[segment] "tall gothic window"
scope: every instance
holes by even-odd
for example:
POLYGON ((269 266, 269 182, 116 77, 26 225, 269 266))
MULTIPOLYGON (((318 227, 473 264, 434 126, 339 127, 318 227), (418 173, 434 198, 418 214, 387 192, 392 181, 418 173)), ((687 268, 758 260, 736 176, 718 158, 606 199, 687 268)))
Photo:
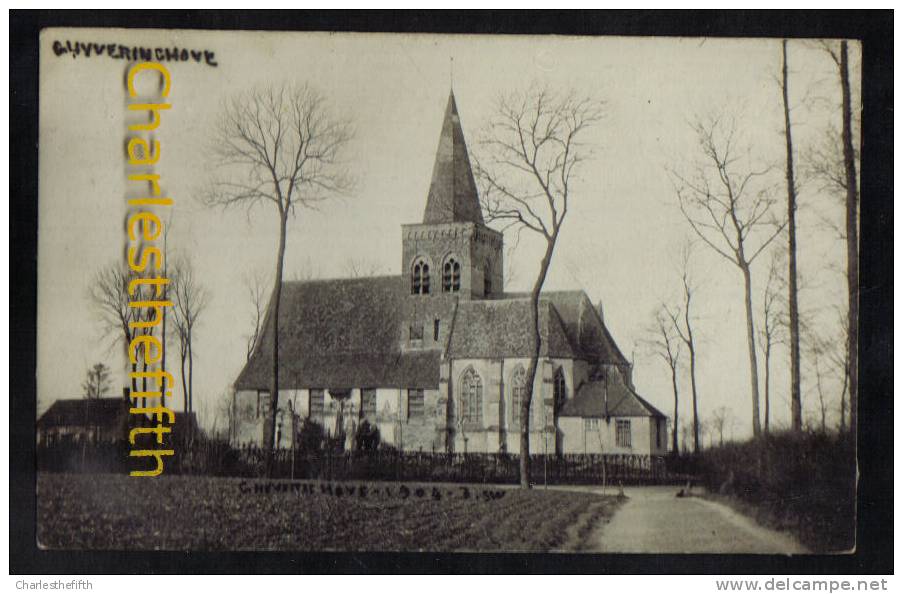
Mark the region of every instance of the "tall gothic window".
POLYGON ((480 376, 475 372, 473 368, 468 368, 462 376, 460 384, 461 419, 465 425, 471 425, 482 426, 482 382, 480 376))
POLYGON ((457 292, 460 288, 460 263, 453 257, 446 260, 443 269, 443 290, 446 292, 457 292))
POLYGON ((484 296, 489 296, 492 291, 492 278, 491 265, 487 260, 484 270, 484 296))
POLYGON ((564 403, 567 396, 567 388, 563 370, 560 366, 556 371, 554 376, 553 393, 554 410, 556 414, 564 403))
POLYGON ((411 294, 430 294, 430 272, 429 265, 421 259, 418 259, 415 263, 412 269, 411 286, 411 294))
POLYGON ((526 393, 526 372, 522 366, 518 366, 512 375, 511 382, 511 399, 512 423, 515 425, 520 425, 521 419, 521 412, 523 403, 526 393))

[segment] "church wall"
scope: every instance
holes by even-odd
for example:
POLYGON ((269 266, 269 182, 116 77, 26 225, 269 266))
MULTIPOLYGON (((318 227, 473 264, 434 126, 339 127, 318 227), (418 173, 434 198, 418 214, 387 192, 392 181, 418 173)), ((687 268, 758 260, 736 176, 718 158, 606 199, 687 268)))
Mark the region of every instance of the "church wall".
POLYGON ((631 428, 631 448, 617 446, 617 417, 613 417, 608 420, 600 419, 593 426, 588 428, 585 419, 576 417, 562 417, 558 423, 563 435, 563 451, 568 454, 585 453, 596 454, 601 453, 612 454, 665 455, 667 446, 666 432, 662 430, 661 447, 657 446, 656 430, 665 427, 665 423, 657 424, 655 417, 620 417, 621 420, 629 420, 631 428))
MULTIPOLYGON (((482 412, 483 421, 481 429, 467 428, 462 429, 453 419, 455 429, 454 452, 464 452, 464 436, 467 436, 467 452, 498 452, 504 450, 510 453, 520 452, 520 426, 513 423, 511 382, 512 374, 519 365, 528 370, 530 358, 507 358, 503 359, 461 359, 452 361, 451 390, 455 400, 452 409, 459 405, 461 395, 459 383, 464 372, 470 367, 479 374, 483 385, 482 412)), ((532 453, 555 452, 555 439, 551 421, 552 378, 555 362, 541 359, 534 382, 530 423, 531 431, 530 444, 532 453)), ((566 375, 573 362, 567 360, 566 375)))

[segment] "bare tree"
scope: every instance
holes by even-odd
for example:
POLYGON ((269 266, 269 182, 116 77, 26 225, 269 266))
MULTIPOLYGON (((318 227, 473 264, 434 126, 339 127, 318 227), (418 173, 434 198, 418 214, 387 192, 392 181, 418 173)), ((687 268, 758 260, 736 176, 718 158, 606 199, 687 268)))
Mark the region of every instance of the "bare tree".
POLYGON ((682 450, 685 454, 689 451, 689 447, 688 443, 691 436, 693 432, 692 424, 688 423, 685 421, 681 423, 680 428, 681 444, 682 450))
POLYGON ((723 406, 717 408, 712 412, 709 424, 712 430, 712 434, 717 433, 719 438, 719 446, 724 446, 724 433, 725 429, 729 429, 732 421, 732 413, 730 408, 723 406))
MULTIPOLYGON (((138 321, 140 310, 130 307, 129 284, 134 277, 117 263, 104 267, 96 272, 88 288, 88 296, 94 306, 105 336, 114 338, 113 344, 121 341, 126 359, 130 364, 133 374, 137 372, 139 363, 143 358, 135 357, 133 363, 129 357, 129 347, 138 332, 137 328, 132 327, 132 323, 138 321)), ((137 391, 137 380, 134 374, 131 382, 133 391, 137 391)))
POLYGON ((674 329, 680 339, 686 347, 690 358, 690 369, 692 401, 694 452, 699 452, 699 430, 700 422, 698 412, 698 396, 696 374, 696 345, 691 321, 692 299, 695 292, 695 286, 690 273, 690 261, 692 253, 692 245, 688 242, 683 245, 681 252, 681 260, 680 264, 682 287, 682 305, 678 308, 666 310, 674 329))
MULTIPOLYGON (((782 72, 781 87, 783 103, 786 149, 786 163, 785 174, 788 199, 787 203, 788 219, 788 278, 789 332, 791 367, 791 429, 799 432, 802 428, 802 418, 800 376, 800 352, 797 265, 796 225, 797 191, 794 168, 792 133, 790 114, 788 71, 787 41, 785 38, 782 42, 782 72)), ((766 399, 765 430, 768 431, 769 406, 768 401, 768 360, 771 344, 766 348, 766 399)), ((764 328, 768 329, 768 320, 764 328)))
POLYGON ((532 288, 530 301, 532 342, 532 351, 525 384, 525 394, 522 402, 520 448, 520 485, 529 488, 529 414, 542 340, 539 325, 539 299, 562 227, 568 212, 572 187, 581 165, 589 158, 591 150, 581 142, 583 133, 602 118, 602 103, 592 98, 580 96, 574 91, 557 93, 545 88, 534 88, 524 93, 515 93, 499 98, 495 115, 490 119, 480 143, 481 153, 476 163, 476 174, 483 187, 482 207, 489 222, 498 221, 508 228, 533 232, 544 240, 545 250, 532 288))
POLYGON ((352 258, 347 259, 344 266, 346 278, 361 278, 378 276, 384 271, 383 267, 377 262, 368 260, 363 258, 352 258))
POLYGON ((267 468, 271 471, 275 442, 279 389, 279 318, 283 276, 287 224, 298 208, 316 208, 326 199, 349 192, 352 185, 342 154, 354 134, 350 122, 332 115, 327 99, 309 86, 284 85, 248 91, 225 103, 217 126, 214 151, 219 169, 204 198, 205 204, 222 207, 241 206, 249 210, 260 204, 271 203, 278 214, 279 234, 275 268, 274 287, 269 307, 272 324, 272 373, 270 385, 271 406, 265 438, 268 445, 267 468))
POLYGON ((855 435, 857 428, 858 400, 858 329, 859 307, 858 297, 859 279, 859 188, 857 174, 858 150, 854 142, 854 126, 857 118, 853 111, 848 45, 846 39, 839 42, 825 41, 822 45, 837 67, 841 93, 841 127, 839 135, 834 131, 833 135, 839 143, 841 149, 836 151, 837 144, 829 145, 821 158, 817 157, 809 160, 817 177, 841 190, 845 198, 845 236, 847 251, 847 295, 848 301, 847 324, 847 351, 849 383, 850 426, 855 435), (839 153, 841 159, 831 158, 839 153))
MULTIPOLYGON (((759 346, 763 352, 765 376, 764 381, 764 432, 768 433, 770 428, 771 406, 770 408, 771 361, 774 347, 784 342, 783 329, 786 325, 780 295, 782 288, 782 280, 780 274, 781 259, 779 251, 773 250, 768 275, 764 293, 761 325, 759 329, 759 346)), ((795 408, 799 406, 801 402, 798 398, 797 402, 791 401, 792 430, 797 431, 802 429, 802 420, 801 409, 795 408)), ((792 334, 792 322, 789 323, 792 334)), ((799 320, 797 316, 797 325, 799 320)))
POLYGON ((759 385, 755 340, 755 327, 752 300, 752 281, 751 264, 780 233, 786 224, 778 221, 773 211, 775 202, 773 185, 765 178, 771 167, 754 167, 748 154, 741 155, 735 117, 722 115, 697 121, 693 126, 702 155, 702 160, 694 165, 690 174, 683 174, 672 169, 671 174, 682 213, 693 230, 706 245, 737 268, 743 276, 750 375, 753 432, 756 437, 761 431, 759 404, 759 385))
POLYGON ((266 274, 259 271, 246 276, 244 280, 245 288, 249 297, 249 301, 252 307, 252 313, 251 318, 253 326, 251 332, 246 338, 246 361, 249 361, 260 337, 265 317, 266 310, 267 292, 271 285, 266 274))
POLYGON ((678 442, 679 414, 679 395, 677 373, 680 363, 682 344, 680 338, 674 334, 675 329, 666 307, 663 303, 655 314, 654 322, 649 331, 650 338, 645 342, 649 350, 654 356, 661 358, 667 364, 670 371, 674 401, 674 409, 672 429, 672 451, 675 455, 679 453, 678 442))
POLYGON ((102 398, 108 391, 110 387, 110 370, 104 363, 100 362, 94 365, 88 370, 85 382, 83 382, 82 387, 84 391, 84 397, 87 399, 95 399, 102 398))
MULTIPOLYGON (((847 431, 846 416, 848 405, 847 395, 849 390, 850 367, 849 358, 849 350, 846 348, 832 348, 828 354, 829 362, 840 376, 841 384, 841 389, 839 411, 839 431, 843 432, 847 431)), ((838 310, 837 318, 839 323, 841 339, 844 345, 848 344, 849 329, 848 328, 848 318, 845 312, 838 310)))
POLYGON ((210 434, 214 437, 219 437, 220 420, 224 422, 225 426, 226 441, 232 445, 235 434, 236 420, 236 404, 234 400, 233 395, 226 391, 223 391, 216 401, 214 412, 214 419, 210 434))
POLYGON ((199 318, 209 303, 209 291, 198 281, 192 262, 184 256, 175 259, 170 268, 174 309, 173 322, 179 343, 179 347, 184 404, 184 410, 190 413, 194 412, 193 383, 194 335, 199 318))

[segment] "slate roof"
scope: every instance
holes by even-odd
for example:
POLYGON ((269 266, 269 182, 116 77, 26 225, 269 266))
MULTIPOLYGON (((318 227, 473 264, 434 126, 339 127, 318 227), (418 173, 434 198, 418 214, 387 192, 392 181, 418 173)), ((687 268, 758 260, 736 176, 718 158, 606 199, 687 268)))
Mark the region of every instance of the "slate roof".
MULTIPOLYGON (((449 343, 448 356, 454 358, 528 357, 532 355, 533 345, 530 323, 531 316, 529 298, 463 302, 459 305, 449 343)), ((567 358, 579 357, 579 353, 572 345, 565 332, 563 321, 553 305, 547 300, 541 299, 539 312, 542 341, 541 356, 567 358)))
MULTIPOLYGON (((438 386, 440 351, 402 352, 402 330, 407 327, 405 300, 407 293, 407 279, 399 276, 284 283, 280 306, 280 386, 289 389, 312 388, 392 387, 405 388, 434 388, 438 386)), ((272 364, 272 324, 268 316, 264 326, 265 330, 251 357, 234 384, 237 389, 269 390, 272 364)))
MULTIPOLYGON (((565 291, 543 292, 540 298, 552 304, 561 321, 564 332, 577 357, 592 362, 601 362, 628 366, 628 361, 621 352, 595 308, 583 290, 565 291)), ((529 293, 504 293, 498 297, 504 300, 529 298, 529 293)))
POLYGON ((99 398, 95 399, 77 398, 71 399, 57 400, 37 421, 38 428, 45 429, 60 427, 100 427, 112 430, 117 430, 128 416, 128 402, 123 398, 99 398))
MULTIPOLYGON (((280 311, 280 385, 285 389, 378 387, 393 388, 436 388, 439 382, 440 350, 405 350, 412 301, 408 293, 408 278, 401 276, 284 282, 280 311)), ((529 357, 532 351, 529 321, 529 298, 522 296, 486 300, 462 301, 458 304, 447 345, 447 356, 455 358, 529 357)), ((604 363, 627 364, 583 291, 543 293, 540 306, 540 323, 543 335, 542 356, 583 359, 595 364, 604 363)), ((235 389, 269 390, 271 371, 272 323, 267 316, 262 338, 235 383, 235 389)))
POLYGON ((438 145, 429 192, 423 220, 424 224, 458 222, 473 222, 482 224, 483 220, 464 136, 459 117, 453 92, 449 96, 438 145))
POLYGON ((579 387, 575 396, 564 403, 560 412, 561 416, 570 417, 656 417, 663 418, 666 416, 626 385, 618 381, 611 381, 608 385, 608 411, 605 406, 605 381, 588 381, 579 387))

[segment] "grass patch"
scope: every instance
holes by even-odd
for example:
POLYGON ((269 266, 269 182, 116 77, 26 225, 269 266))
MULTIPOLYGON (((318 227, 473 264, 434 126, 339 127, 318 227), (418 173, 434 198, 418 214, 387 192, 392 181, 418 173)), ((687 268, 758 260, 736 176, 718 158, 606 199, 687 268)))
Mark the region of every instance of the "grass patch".
POLYGON ((570 550, 580 545, 568 537, 572 525, 586 519, 588 510, 593 521, 611 516, 619 503, 616 498, 594 494, 538 489, 528 490, 471 484, 280 481, 231 478, 172 476, 144 479, 115 475, 40 474, 37 483, 37 532, 39 545, 48 549, 173 550, 390 551, 529 551, 570 550))

